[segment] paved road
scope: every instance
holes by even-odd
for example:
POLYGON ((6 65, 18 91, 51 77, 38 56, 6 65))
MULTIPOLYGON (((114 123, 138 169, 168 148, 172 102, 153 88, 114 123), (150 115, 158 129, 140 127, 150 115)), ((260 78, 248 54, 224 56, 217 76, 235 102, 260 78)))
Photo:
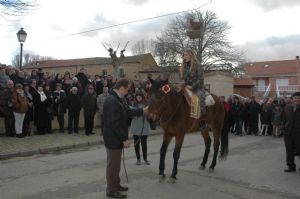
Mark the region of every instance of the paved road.
MULTIPOLYGON (((179 164, 178 180, 174 185, 166 182, 158 183, 158 168, 159 152, 162 136, 160 135, 150 137, 148 144, 150 165, 135 166, 136 161, 133 148, 125 150, 125 161, 129 179, 129 187, 128 198, 137 199, 175 198, 236 199, 293 199, 300 198, 300 172, 294 173, 284 173, 285 165, 285 157, 283 140, 270 137, 261 137, 247 136, 239 137, 231 136, 230 141, 230 155, 226 161, 218 162, 215 172, 210 174, 207 170, 197 170, 204 151, 203 139, 199 134, 191 134, 186 136, 179 164)), ((102 145, 82 150, 71 150, 61 153, 9 159, 1 161, 0 170, 0 186, 1 198, 10 199, 44 199, 48 198, 55 199, 64 198, 84 199, 105 198, 105 166, 106 152, 102 145)), ((170 175, 172 167, 172 152, 174 145, 174 140, 170 146, 166 161, 166 174, 170 175)), ((122 182, 127 182, 123 168, 121 178, 122 182)))

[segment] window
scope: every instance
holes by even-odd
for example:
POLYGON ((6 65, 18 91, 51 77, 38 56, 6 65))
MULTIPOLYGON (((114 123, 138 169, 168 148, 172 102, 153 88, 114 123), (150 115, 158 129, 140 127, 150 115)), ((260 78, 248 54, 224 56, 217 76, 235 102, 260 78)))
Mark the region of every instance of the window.
POLYGON ((106 76, 107 75, 107 71, 108 70, 104 69, 102 71, 102 76, 106 76))
POLYGON ((122 67, 121 69, 120 67, 119 72, 120 77, 125 77, 124 69, 122 67))
POLYGON ((288 86, 289 84, 289 83, 288 79, 276 79, 276 85, 279 86, 288 86))
POLYGON ((264 79, 260 79, 259 81, 258 79, 258 84, 257 88, 258 86, 258 91, 265 91, 266 90, 266 86, 265 81, 264 79))

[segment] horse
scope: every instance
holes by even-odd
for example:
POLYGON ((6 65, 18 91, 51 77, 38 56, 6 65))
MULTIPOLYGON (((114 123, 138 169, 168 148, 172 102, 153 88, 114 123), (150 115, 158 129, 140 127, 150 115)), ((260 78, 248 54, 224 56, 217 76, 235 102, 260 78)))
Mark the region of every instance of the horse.
MULTIPOLYGON (((152 85, 148 87, 147 96, 149 105, 148 108, 148 117, 150 121, 159 120, 160 125, 164 131, 163 136, 163 141, 160 150, 159 175, 160 181, 163 181, 166 177, 164 173, 165 167, 165 159, 167 148, 173 137, 175 137, 175 147, 173 153, 173 158, 174 160, 172 173, 169 179, 170 184, 176 182, 176 177, 178 170, 178 162, 185 134, 199 129, 200 119, 195 119, 190 117, 190 107, 183 94, 172 87, 172 85, 168 84, 168 80, 157 80, 149 79, 152 85)), ((216 165, 220 142, 221 141, 220 159, 226 159, 228 152, 228 131, 222 131, 225 114, 225 109, 223 104, 216 95, 212 94, 215 104, 207 108, 207 113, 206 118, 208 125, 213 133, 213 141, 214 150, 213 159, 209 168, 209 171, 213 171, 216 165)), ((209 153, 210 152, 211 140, 209 133, 209 128, 205 128, 200 130, 205 143, 205 152, 201 163, 199 169, 205 169, 209 153)))

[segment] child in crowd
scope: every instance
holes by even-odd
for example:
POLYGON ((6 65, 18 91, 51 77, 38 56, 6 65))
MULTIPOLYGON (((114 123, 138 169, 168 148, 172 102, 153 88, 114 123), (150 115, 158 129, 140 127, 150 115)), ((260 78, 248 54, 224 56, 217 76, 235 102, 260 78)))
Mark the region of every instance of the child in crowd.
MULTIPOLYGON (((142 116, 133 117, 130 128, 130 133, 132 133, 134 138, 134 145, 137 161, 136 165, 141 165, 140 150, 140 142, 141 144, 143 156, 143 159, 146 165, 150 164, 147 158, 147 138, 149 134, 150 129, 150 125, 144 115, 142 116)), ((142 92, 137 92, 135 98, 134 103, 134 107, 140 108, 144 108, 146 106, 145 103, 145 98, 142 92)))

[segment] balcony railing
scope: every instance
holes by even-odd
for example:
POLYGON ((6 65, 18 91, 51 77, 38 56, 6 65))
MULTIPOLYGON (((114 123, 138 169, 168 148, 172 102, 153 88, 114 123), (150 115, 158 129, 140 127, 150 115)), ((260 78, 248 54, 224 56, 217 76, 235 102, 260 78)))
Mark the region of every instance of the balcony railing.
POLYGON ((265 92, 267 90, 268 86, 257 86, 255 87, 256 91, 261 92, 265 92))
POLYGON ((278 86, 278 90, 281 92, 299 92, 300 90, 300 85, 290 85, 288 86, 278 86))
MULTIPOLYGON (((278 86, 279 93, 280 92, 286 92, 291 93, 296 92, 300 92, 300 85, 290 85, 288 86, 278 86)), ((268 88, 268 86, 255 86, 255 90, 258 92, 266 92, 268 88)), ((276 86, 272 87, 271 86, 270 91, 276 91, 276 86)))

